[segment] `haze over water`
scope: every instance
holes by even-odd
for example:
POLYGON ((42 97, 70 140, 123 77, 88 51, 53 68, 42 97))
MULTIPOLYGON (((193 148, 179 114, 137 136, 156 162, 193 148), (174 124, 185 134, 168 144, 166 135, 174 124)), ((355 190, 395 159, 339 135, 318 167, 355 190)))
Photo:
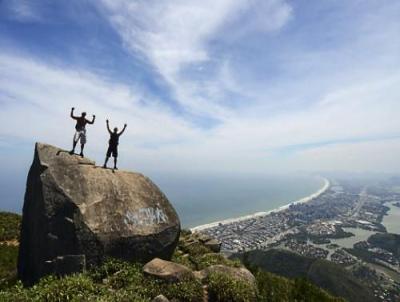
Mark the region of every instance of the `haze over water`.
POLYGON ((255 212, 264 211, 275 209, 294 201, 310 195, 319 190, 324 184, 323 179, 313 176, 283 176, 237 175, 230 176, 159 176, 154 179, 157 184, 168 197, 179 214, 183 228, 187 228, 225 219, 232 218, 255 213, 255 212))

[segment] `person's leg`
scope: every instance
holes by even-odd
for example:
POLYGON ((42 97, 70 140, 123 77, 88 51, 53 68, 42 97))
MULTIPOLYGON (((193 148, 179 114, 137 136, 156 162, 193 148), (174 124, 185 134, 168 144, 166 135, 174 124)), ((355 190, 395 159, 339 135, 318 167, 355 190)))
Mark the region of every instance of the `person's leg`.
POLYGON ((73 143, 73 147, 71 151, 69 152, 71 155, 75 153, 75 150, 77 142, 74 141, 73 143))
POLYGON ((103 168, 107 168, 107 165, 109 158, 108 154, 105 159, 105 161, 103 167, 103 168))
POLYGON ((86 143, 86 131, 84 130, 80 132, 80 136, 81 148, 80 156, 82 157, 84 156, 83 153, 84 147, 86 143))
POLYGON ((103 166, 103 168, 106 168, 107 167, 107 163, 111 155, 112 151, 111 147, 109 146, 106 153, 106 157, 105 162, 103 166))
POLYGON ((118 153, 117 146, 115 146, 113 151, 114 163, 114 169, 118 170, 117 165, 117 161, 118 153))
POLYGON ((75 150, 79 137, 77 137, 77 133, 76 132, 73 138, 73 147, 71 151, 69 152, 71 155, 74 154, 75 150))
POLYGON ((81 143, 81 149, 80 156, 83 157, 84 157, 83 152, 85 144, 81 143))

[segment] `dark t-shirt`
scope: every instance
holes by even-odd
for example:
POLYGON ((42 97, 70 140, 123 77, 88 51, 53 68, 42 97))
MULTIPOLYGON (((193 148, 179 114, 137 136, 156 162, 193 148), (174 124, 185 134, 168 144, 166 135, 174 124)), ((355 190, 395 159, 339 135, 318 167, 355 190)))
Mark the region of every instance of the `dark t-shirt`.
POLYGON ((85 117, 79 117, 75 119, 77 120, 77 122, 75 128, 78 131, 84 130, 87 123, 87 121, 85 117))
POLYGON ((121 136, 117 133, 112 132, 110 135, 109 145, 112 146, 116 147, 119 143, 119 136, 121 136))

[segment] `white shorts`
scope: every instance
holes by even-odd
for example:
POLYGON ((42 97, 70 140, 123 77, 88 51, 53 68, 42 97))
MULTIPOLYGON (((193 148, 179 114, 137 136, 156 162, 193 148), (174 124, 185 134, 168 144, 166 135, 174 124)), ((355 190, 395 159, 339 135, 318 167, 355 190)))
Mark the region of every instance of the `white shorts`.
POLYGON ((74 142, 78 143, 79 139, 81 144, 86 144, 87 141, 86 136, 86 130, 79 130, 78 132, 77 130, 74 136, 74 142))

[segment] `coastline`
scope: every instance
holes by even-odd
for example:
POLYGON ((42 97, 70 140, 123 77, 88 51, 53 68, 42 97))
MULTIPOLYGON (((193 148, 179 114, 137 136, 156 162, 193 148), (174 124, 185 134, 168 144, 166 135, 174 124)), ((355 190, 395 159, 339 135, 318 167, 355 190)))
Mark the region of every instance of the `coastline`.
POLYGON ((266 216, 270 214, 287 210, 291 205, 306 203, 316 198, 322 194, 327 190, 328 190, 330 186, 330 182, 327 178, 323 177, 324 181, 324 185, 316 192, 310 195, 295 201, 291 202, 276 209, 271 210, 267 211, 256 212, 256 213, 238 217, 236 218, 231 218, 202 225, 197 226, 189 229, 193 232, 197 232, 217 226, 221 224, 223 225, 241 221, 259 217, 266 216))

